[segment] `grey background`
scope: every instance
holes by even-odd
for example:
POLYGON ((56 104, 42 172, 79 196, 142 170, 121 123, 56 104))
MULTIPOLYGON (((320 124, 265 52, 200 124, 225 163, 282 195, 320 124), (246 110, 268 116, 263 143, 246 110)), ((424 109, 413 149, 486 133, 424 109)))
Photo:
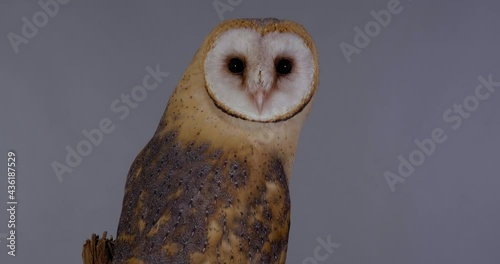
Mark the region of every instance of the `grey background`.
MULTIPOLYGON (((302 263, 305 258, 313 257, 318 238, 328 238, 341 245, 324 263, 500 263, 499 153, 500 143, 500 94, 494 93, 454 132, 442 118, 444 111, 474 92, 478 76, 492 74, 493 80, 500 81, 498 0, 466 1, 401 0, 403 11, 392 19, 360 54, 353 54, 351 63, 347 63, 339 47, 340 42, 353 43, 355 25, 362 27, 373 19, 369 12, 387 8, 388 0, 288 1, 244 1, 232 11, 224 13, 225 18, 252 17, 274 17, 291 19, 301 23, 311 32, 319 51, 321 68, 320 86, 315 98, 313 109, 302 133, 291 182, 292 222, 287 263, 302 263), (443 128, 449 138, 392 193, 383 175, 384 171, 397 169, 399 155, 407 156, 415 147, 413 140, 428 138, 435 127, 443 128)), ((3 1, 0 5, 0 151, 2 171, 6 171, 7 150, 16 150, 18 157, 17 257, 8 257, 4 239, 0 238, 0 263, 81 263, 81 245, 92 233, 106 231, 115 236, 121 205, 125 178, 130 165, 138 152, 152 136, 172 91, 203 39, 220 20, 211 1, 73 1, 61 7, 58 14, 16 53, 7 38, 9 32, 21 34, 22 16, 30 18, 41 9, 35 1, 3 1), (109 117, 117 127, 60 183, 51 167, 53 161, 64 162, 66 145, 73 147, 84 138, 81 131, 96 128, 100 119, 109 117), (157 65, 171 75, 122 121, 110 109, 111 102, 141 83, 147 65, 157 65)), ((0 233, 6 233, 7 212, 4 208, 0 212, 0 233)), ((7 201, 5 174, 0 179, 0 201, 7 201)))

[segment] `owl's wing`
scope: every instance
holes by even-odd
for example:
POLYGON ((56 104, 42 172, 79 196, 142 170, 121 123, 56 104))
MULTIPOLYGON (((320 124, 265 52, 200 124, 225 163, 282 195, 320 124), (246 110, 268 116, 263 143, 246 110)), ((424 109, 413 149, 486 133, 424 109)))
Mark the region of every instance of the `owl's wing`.
POLYGON ((289 227, 290 201, 286 176, 280 159, 270 159, 261 163, 259 169, 246 159, 251 153, 251 148, 245 150, 212 148, 209 142, 179 142, 176 131, 163 134, 157 133, 139 154, 133 163, 128 174, 118 232, 115 254, 115 263, 121 263, 131 259, 139 259, 147 263, 190 263, 192 259, 207 260, 213 262, 234 259, 247 262, 249 257, 255 259, 270 260, 264 263, 273 263, 273 259, 285 259, 289 227), (223 254, 229 244, 230 253, 223 254))

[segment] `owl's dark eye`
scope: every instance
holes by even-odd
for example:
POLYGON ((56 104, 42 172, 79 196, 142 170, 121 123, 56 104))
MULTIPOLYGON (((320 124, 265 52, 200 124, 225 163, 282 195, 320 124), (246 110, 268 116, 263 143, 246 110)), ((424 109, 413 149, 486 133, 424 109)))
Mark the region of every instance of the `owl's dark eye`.
POLYGON ((276 72, 281 75, 285 75, 290 73, 292 69, 292 63, 290 60, 286 59, 280 59, 276 64, 276 72))
POLYGON ((231 58, 229 61, 227 66, 229 71, 235 74, 242 74, 245 68, 245 64, 244 63, 241 59, 237 58, 231 58))

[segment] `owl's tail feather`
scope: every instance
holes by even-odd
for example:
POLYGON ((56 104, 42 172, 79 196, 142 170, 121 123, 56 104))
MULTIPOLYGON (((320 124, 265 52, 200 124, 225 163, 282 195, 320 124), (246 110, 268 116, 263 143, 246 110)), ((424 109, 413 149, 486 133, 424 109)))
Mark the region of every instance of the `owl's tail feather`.
POLYGON ((92 234, 91 239, 87 239, 83 247, 82 256, 83 260, 83 264, 111 264, 113 259, 114 247, 114 241, 112 237, 106 238, 108 232, 103 232, 102 238, 95 234, 92 234))

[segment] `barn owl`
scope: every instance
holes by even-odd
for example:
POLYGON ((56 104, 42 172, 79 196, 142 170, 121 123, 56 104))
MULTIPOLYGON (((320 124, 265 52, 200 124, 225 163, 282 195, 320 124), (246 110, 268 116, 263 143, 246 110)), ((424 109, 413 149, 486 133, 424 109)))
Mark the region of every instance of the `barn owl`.
POLYGON ((317 86, 319 69, 316 49, 310 36, 303 27, 295 22, 270 18, 228 20, 217 26, 203 42, 173 93, 153 137, 140 152, 131 166, 127 177, 113 263, 285 263, 290 223, 289 181, 300 130, 311 107, 311 102, 317 86))

